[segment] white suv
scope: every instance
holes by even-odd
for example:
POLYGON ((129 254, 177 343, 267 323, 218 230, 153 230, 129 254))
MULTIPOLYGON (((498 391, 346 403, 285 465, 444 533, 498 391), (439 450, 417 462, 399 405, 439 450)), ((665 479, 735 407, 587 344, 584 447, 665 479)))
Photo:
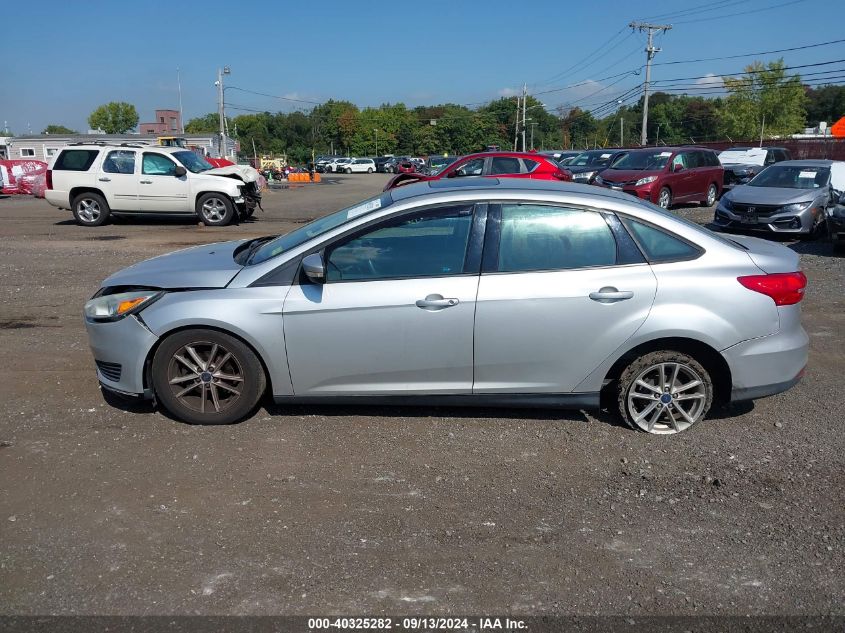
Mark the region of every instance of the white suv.
POLYGON ((55 207, 71 209, 77 222, 84 226, 98 226, 106 222, 111 213, 196 214, 206 225, 221 226, 231 223, 237 213, 242 219, 251 215, 260 202, 257 171, 249 167, 233 165, 216 169, 195 153, 184 148, 137 145, 133 144, 111 145, 83 143, 66 146, 54 157, 47 172, 45 199, 55 207))

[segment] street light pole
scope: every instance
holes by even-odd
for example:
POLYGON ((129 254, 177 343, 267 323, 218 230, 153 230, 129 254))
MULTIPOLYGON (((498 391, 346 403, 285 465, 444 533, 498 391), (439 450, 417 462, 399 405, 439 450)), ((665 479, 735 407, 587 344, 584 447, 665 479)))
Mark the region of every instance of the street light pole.
POLYGON ((374 127, 375 139, 375 156, 378 157, 378 129, 374 127))
POLYGON ((225 110, 224 107, 224 93, 223 76, 231 73, 229 66, 225 66, 221 69, 218 69, 218 77, 216 83, 218 90, 218 107, 219 123, 220 143, 219 150, 221 158, 225 158, 226 152, 225 110))

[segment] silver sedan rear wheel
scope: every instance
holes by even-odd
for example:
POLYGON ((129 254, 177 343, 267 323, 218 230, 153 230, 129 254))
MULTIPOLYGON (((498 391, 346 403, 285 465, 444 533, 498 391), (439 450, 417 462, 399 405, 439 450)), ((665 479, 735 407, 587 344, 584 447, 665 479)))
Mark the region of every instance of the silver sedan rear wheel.
POLYGON ((685 354, 669 351, 662 351, 648 354, 636 360, 625 370, 620 378, 619 405, 622 416, 630 427, 654 434, 673 434, 683 431, 704 418, 712 403, 713 391, 712 382, 708 373, 701 364, 685 354))

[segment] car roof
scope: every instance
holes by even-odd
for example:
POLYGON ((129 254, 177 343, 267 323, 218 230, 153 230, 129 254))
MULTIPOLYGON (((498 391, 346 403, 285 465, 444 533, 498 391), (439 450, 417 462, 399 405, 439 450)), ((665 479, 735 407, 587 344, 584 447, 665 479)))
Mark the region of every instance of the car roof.
POLYGON ((124 150, 132 150, 136 149, 149 150, 154 150, 166 153, 173 153, 183 151, 191 151, 190 149, 183 147, 164 146, 146 143, 116 143, 112 144, 104 143, 72 143, 61 148, 62 150, 71 149, 84 149, 89 148, 93 149, 124 150))
POLYGON ((548 160, 548 156, 540 153, 532 152, 524 152, 502 151, 495 150, 497 151, 488 151, 472 153, 461 157, 462 158, 472 158, 479 157, 483 158, 490 157, 509 157, 535 159, 539 157, 548 160))
POLYGON ((601 187, 590 185, 559 181, 510 178, 499 178, 479 177, 448 180, 430 180, 406 185, 390 190, 393 200, 398 201, 438 193, 481 191, 502 193, 539 192, 584 194, 599 198, 635 203, 637 199, 628 194, 601 187))
POLYGON ((776 165, 781 166, 792 166, 823 167, 828 167, 835 163, 841 162, 843 161, 837 161, 826 159, 805 159, 803 160, 791 160, 778 162, 776 165))

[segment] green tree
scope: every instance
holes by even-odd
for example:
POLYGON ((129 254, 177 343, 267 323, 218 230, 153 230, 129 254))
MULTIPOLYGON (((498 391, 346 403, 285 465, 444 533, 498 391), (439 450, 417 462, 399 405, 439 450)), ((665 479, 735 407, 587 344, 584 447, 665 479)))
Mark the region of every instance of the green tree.
POLYGON ((815 88, 806 87, 807 105, 807 115, 806 122, 808 126, 814 127, 821 121, 827 122, 829 126, 845 116, 845 86, 837 85, 826 85, 815 88))
POLYGON ((185 133, 196 134, 219 132, 219 116, 217 112, 207 114, 201 117, 190 119, 185 125, 185 133))
POLYGON ((79 134, 76 130, 71 129, 62 125, 51 124, 47 126, 42 132, 42 134, 64 135, 71 134, 79 134))
POLYGON ((803 129, 806 117, 806 95, 798 74, 787 76, 784 61, 780 59, 765 65, 758 61, 745 68, 745 75, 741 77, 722 77, 729 95, 724 99, 721 113, 722 133, 736 139, 750 139, 759 136, 762 126, 769 136, 789 135, 803 129))
POLYGON ((89 126, 94 129, 102 129, 105 133, 112 134, 122 134, 131 130, 137 126, 139 119, 138 114, 134 105, 124 102, 111 102, 100 106, 92 112, 88 119, 89 126))

